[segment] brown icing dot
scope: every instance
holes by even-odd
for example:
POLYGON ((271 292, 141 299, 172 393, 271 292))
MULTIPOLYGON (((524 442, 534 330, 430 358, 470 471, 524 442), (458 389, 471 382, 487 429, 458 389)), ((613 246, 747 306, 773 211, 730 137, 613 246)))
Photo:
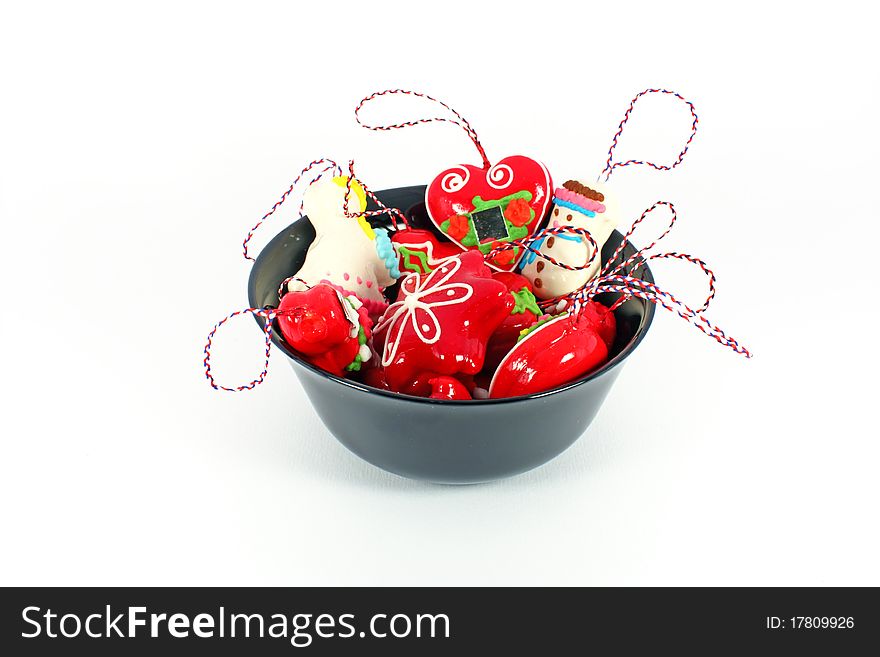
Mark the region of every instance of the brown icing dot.
POLYGON ((568 214, 566 218, 567 221, 571 222, 573 218, 572 214, 568 214))
POLYGON ((602 193, 592 189, 574 180, 570 180, 563 183, 563 188, 575 193, 581 195, 598 202, 604 202, 604 196, 602 193))
POLYGON ((559 208, 555 208, 554 211, 554 216, 558 216, 559 214, 559 208))
POLYGON ((539 278, 535 278, 533 282, 534 287, 538 288, 542 288, 543 284, 541 279, 539 278))
POLYGON ((548 248, 552 248, 554 246, 555 242, 555 238, 556 237, 552 236, 548 238, 547 242, 547 246, 548 248))
POLYGON ((542 260, 541 260, 537 262, 536 267, 536 272, 540 272, 544 269, 545 265, 544 261, 542 260))

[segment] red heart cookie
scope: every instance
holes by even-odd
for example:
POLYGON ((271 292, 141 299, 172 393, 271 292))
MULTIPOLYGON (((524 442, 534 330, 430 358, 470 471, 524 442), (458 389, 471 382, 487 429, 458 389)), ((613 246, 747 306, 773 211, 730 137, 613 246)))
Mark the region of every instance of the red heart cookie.
MULTIPOLYGON (((426 207, 431 220, 439 230, 463 248, 478 250, 485 255, 501 243, 527 238, 537 230, 544 219, 552 199, 552 181, 548 170, 543 164, 525 156, 516 155, 507 157, 488 169, 472 165, 458 165, 441 172, 426 189, 426 207)), ((524 249, 517 247, 500 253, 486 264, 499 271, 512 271, 524 254, 524 249)))

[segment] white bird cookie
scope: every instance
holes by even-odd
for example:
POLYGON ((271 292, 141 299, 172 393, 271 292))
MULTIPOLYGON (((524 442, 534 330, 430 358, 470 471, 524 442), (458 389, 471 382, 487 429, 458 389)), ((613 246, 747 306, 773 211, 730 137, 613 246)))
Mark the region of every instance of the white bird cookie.
MULTIPOLYGON (((388 305, 383 293, 384 288, 394 283, 398 273, 392 245, 385 231, 372 228, 364 217, 347 217, 343 211, 347 180, 345 176, 323 179, 311 184, 303 196, 304 210, 317 233, 308 251, 303 265, 288 282, 288 291, 301 291, 320 283, 330 284, 345 296, 354 295, 364 304, 372 317, 380 314, 388 305), (394 263, 389 270, 388 262, 394 263)), ((352 181, 348 202, 348 213, 353 214, 362 213, 366 207, 366 196, 362 187, 357 181, 352 181)))

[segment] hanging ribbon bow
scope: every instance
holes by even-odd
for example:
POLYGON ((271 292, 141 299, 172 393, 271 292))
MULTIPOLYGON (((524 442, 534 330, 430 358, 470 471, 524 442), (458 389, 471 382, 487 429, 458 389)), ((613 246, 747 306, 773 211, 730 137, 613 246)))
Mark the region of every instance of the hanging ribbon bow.
MULTIPOLYGON (((717 326, 711 323, 704 315, 716 293, 714 272, 700 259, 687 254, 675 252, 648 254, 671 230, 678 217, 673 203, 665 201, 659 201, 644 211, 632 225, 598 275, 581 288, 563 297, 544 301, 540 305, 547 310, 558 308, 560 301, 566 302, 564 306, 572 317, 583 311, 587 302, 597 295, 606 292, 616 293, 622 295, 610 308, 614 310, 631 297, 636 297, 664 308, 674 313, 719 343, 748 358, 752 357, 751 352, 717 326), (650 260, 673 259, 689 262, 699 267, 709 280, 708 284, 709 292, 704 303, 696 310, 649 281, 636 277, 635 273, 650 260), (614 266, 633 233, 649 214, 660 207, 667 207, 671 214, 670 223, 662 234, 649 244, 614 266)), ((541 230, 527 240, 513 241, 500 245, 485 257, 490 258, 493 254, 519 246, 566 270, 577 271, 589 268, 599 252, 595 241, 586 229, 569 226, 558 226, 541 230), (534 245, 550 235, 575 234, 587 240, 592 245, 590 257, 584 265, 575 266, 560 262, 538 250, 534 245)))

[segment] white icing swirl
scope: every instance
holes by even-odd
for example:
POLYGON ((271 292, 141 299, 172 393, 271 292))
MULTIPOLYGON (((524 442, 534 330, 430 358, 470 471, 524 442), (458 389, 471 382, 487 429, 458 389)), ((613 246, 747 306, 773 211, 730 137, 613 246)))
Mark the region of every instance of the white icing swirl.
POLYGON ((443 175, 441 182, 441 186, 442 190, 448 193, 456 192, 466 185, 470 176, 468 169, 463 166, 457 166, 443 175))
POLYGON ((506 164, 497 164, 489 169, 486 176, 487 182, 492 188, 500 190, 506 188, 512 183, 514 176, 512 168, 506 164))

